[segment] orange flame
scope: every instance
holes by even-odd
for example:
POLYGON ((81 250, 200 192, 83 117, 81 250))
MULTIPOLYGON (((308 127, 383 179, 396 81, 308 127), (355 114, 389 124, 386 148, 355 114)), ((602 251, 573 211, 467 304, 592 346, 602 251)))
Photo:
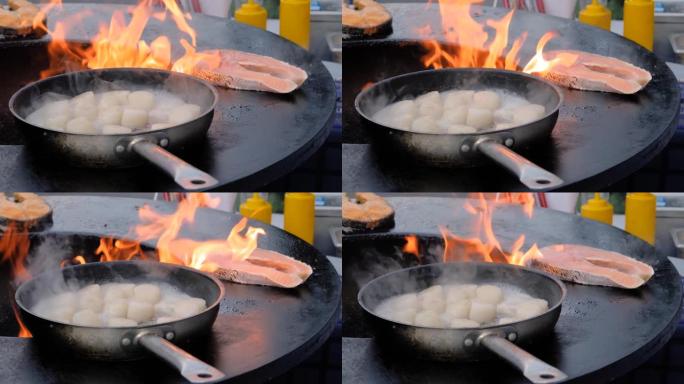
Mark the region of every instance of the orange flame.
POLYGON ((410 235, 405 237, 406 243, 403 247, 402 252, 410 254, 412 254, 418 258, 420 258, 419 245, 418 238, 414 235, 410 235))
POLYGON ((190 14, 182 12, 175 0, 162 0, 164 7, 163 12, 153 12, 154 0, 143 0, 130 11, 130 20, 127 24, 124 12, 115 10, 108 24, 101 24, 98 33, 91 39, 89 47, 67 42, 67 33, 72 26, 80 24, 79 20, 89 15, 90 11, 85 11, 56 22, 53 30, 49 30, 42 21, 50 10, 61 5, 61 0, 52 0, 49 4, 42 7, 41 11, 34 21, 34 26, 44 30, 52 37, 48 49, 50 60, 50 68, 41 72, 43 78, 69 69, 75 63, 85 68, 141 67, 146 68, 171 69, 175 71, 190 73, 200 61, 207 60, 208 65, 217 66, 221 63, 218 53, 199 53, 195 52, 197 33, 188 23, 191 18, 190 14), (151 16, 163 22, 169 13, 178 29, 190 38, 179 38, 179 44, 185 49, 185 54, 174 63, 172 59, 172 43, 168 36, 160 35, 149 43, 141 38, 151 16))
POLYGON ((15 222, 10 223, 0 237, 0 264, 9 263, 11 266, 14 279, 24 280, 30 277, 30 274, 26 268, 25 262, 29 252, 30 244, 29 233, 28 229, 31 225, 20 225, 15 222))
MULTIPOLYGON (((513 41, 508 50, 510 39, 510 26, 515 11, 512 10, 499 20, 489 19, 483 24, 474 19, 471 13, 473 5, 481 4, 483 0, 439 0, 439 5, 444 42, 441 43, 434 38, 432 28, 428 25, 421 27, 417 29, 418 34, 426 39, 422 43, 428 51, 423 58, 423 64, 428 68, 439 69, 447 67, 468 68, 495 68, 511 70, 520 70, 520 62, 519 53, 528 36, 528 32, 523 32, 513 41), (491 37, 486 26, 492 31, 491 37)), ((544 60, 543 49, 546 43, 556 35, 550 31, 541 37, 537 45, 537 53, 524 67, 523 71, 527 73, 543 73, 558 65, 572 65, 577 57, 570 54, 562 54, 550 61, 544 60)))
POLYGON ((528 217, 532 217, 534 208, 534 196, 530 193, 502 193, 492 194, 476 193, 463 205, 466 212, 476 217, 475 234, 472 238, 466 238, 460 237, 450 231, 445 227, 439 227, 444 241, 443 262, 466 261, 499 262, 520 265, 525 265, 529 257, 535 257, 540 253, 535 243, 526 251, 521 251, 525 241, 525 237, 522 233, 513 243, 509 251, 505 252, 494 232, 492 222, 493 214, 497 207, 505 205, 519 205, 528 217))
POLYGON ((19 331, 17 335, 17 337, 24 338, 31 338, 32 336, 31 332, 30 332, 21 319, 18 309, 16 306, 16 304, 12 299, 11 303, 15 318, 19 327, 19 331))

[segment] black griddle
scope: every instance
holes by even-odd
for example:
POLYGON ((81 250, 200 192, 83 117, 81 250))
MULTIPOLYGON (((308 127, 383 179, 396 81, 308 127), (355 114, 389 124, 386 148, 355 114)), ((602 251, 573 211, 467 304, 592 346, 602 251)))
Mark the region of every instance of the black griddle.
MULTIPOLYGON (((218 189, 235 191, 257 189, 287 174, 304 162, 324 144, 332 124, 336 98, 334 82, 326 68, 304 49, 274 34, 235 22, 194 13, 189 23, 197 32, 198 50, 228 48, 268 55, 298 66, 307 71, 309 78, 299 90, 287 95, 278 95, 264 92, 238 91, 217 87, 220 98, 206 142, 182 156, 186 161, 211 174, 221 183, 218 189)), ((123 170, 104 171, 69 167, 56 159, 41 158, 40 150, 27 146, 8 109, 8 101, 12 94, 26 84, 39 79, 40 71, 48 68, 47 44, 48 36, 38 40, 0 43, 0 72, 3 76, 0 91, 0 183, 10 190, 51 191, 172 191, 180 189, 174 182, 151 165, 123 170)), ((68 35, 70 40, 86 42, 96 34, 100 23, 108 23, 113 11, 126 8, 109 4, 64 4, 62 12, 54 10, 50 15, 50 28, 54 28, 54 22, 86 10, 92 13, 72 28, 68 35)), ((177 42, 179 37, 189 38, 177 30, 171 19, 162 24, 151 17, 143 36, 148 43, 160 35, 168 35, 173 43, 175 57, 180 57, 183 51, 177 42)))
MULTIPOLYGON (((521 154, 565 180, 562 190, 593 190, 605 188, 643 167, 665 147, 675 132, 680 106, 678 82, 665 63, 643 48, 615 34, 569 20, 534 13, 516 11, 510 28, 509 42, 527 30, 529 35, 520 53, 522 66, 533 56, 537 41, 547 31, 558 31, 560 35, 549 43, 545 49, 575 49, 616 57, 649 70, 653 75, 653 81, 638 94, 631 96, 563 89, 565 99, 556 128, 547 142, 521 154)), ((399 191, 516 191, 524 188, 515 178, 496 165, 473 168, 444 170, 406 161, 397 153, 383 153, 381 146, 371 146, 371 139, 354 108, 353 102, 363 85, 401 74, 424 69, 420 59, 427 52, 418 42, 418 27, 431 25, 433 31, 442 31, 437 4, 385 4, 393 16, 394 33, 385 39, 343 42, 345 58, 343 108, 344 127, 343 138, 343 190, 399 191)), ((476 20, 499 19, 508 11, 500 8, 474 7, 476 20)), ((443 37, 436 32, 435 38, 443 42, 443 37)))
MULTIPOLYGON (((297 365, 315 351, 328 339, 339 317, 340 299, 340 278, 326 258, 305 242, 279 229, 250 221, 250 225, 264 227, 267 235, 260 238, 260 246, 290 255, 311 265, 315 272, 303 285, 295 289, 285 289, 224 283, 226 291, 218 317, 209 336, 187 347, 188 351, 231 376, 237 376, 229 382, 261 382, 279 375, 297 365)), ((1 266, 0 272, 4 277, 0 289, 0 353, 3 363, 0 367, 0 383, 183 383, 182 377, 162 362, 154 359, 128 363, 107 363, 79 360, 66 356, 60 356, 31 339, 15 338, 18 328, 8 299, 11 294, 7 266, 1 266)), ((92 255, 100 236, 107 235, 125 238, 130 226, 137 222, 137 211, 144 204, 150 204, 159 212, 173 212, 175 205, 167 203, 124 198, 74 196, 52 196, 47 198, 54 210, 54 224, 50 230, 31 234, 35 252, 52 244, 60 244, 56 252, 52 246, 50 253, 55 260, 72 257, 76 254, 92 255)), ((209 209, 200 209, 197 214, 195 224, 183 230, 183 235, 198 240, 224 238, 240 216, 209 209)))
MULTIPOLYGON (((571 382, 604 383, 634 369, 661 348, 673 334, 679 321, 682 298, 682 285, 679 275, 672 264, 647 243, 614 227, 548 209, 535 208, 533 219, 528 219, 518 207, 500 207, 494 212, 493 228, 504 249, 508 249, 520 233, 526 234, 525 249, 535 242, 540 246, 563 242, 578 243, 617 251, 654 265, 655 275, 643 288, 634 291, 566 283, 568 291, 559 320, 552 335, 525 346, 528 351, 567 373, 571 382)), ((525 378, 501 360, 467 363, 444 364, 420 360, 417 356, 398 355, 375 342, 356 299, 359 287, 374 277, 392 270, 421 263, 416 257, 401 253, 406 233, 420 235, 420 246, 425 252, 422 263, 438 262, 441 258, 442 244, 437 225, 443 224, 456 234, 466 237, 474 234, 473 223, 462 208, 465 199, 453 198, 389 197, 388 201, 396 210, 396 228, 384 233, 358 234, 344 237, 343 290, 343 383, 392 383, 409 382, 434 383, 527 383, 525 378)))

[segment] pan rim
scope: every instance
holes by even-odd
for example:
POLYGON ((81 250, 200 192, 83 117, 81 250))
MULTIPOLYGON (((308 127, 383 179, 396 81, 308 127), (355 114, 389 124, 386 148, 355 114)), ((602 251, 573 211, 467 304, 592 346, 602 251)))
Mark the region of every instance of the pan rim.
POLYGON ((354 101, 354 106, 357 113, 364 119, 391 131, 405 134, 435 136, 460 137, 484 137, 494 134, 511 132, 515 130, 524 128, 548 118, 554 114, 558 113, 564 101, 564 94, 558 86, 545 79, 522 72, 504 69, 494 68, 444 68, 440 69, 428 69, 406 73, 386 78, 359 92, 354 101), (480 133, 444 133, 422 132, 415 132, 387 126, 377 122, 362 111, 360 105, 360 100, 375 87, 389 82, 399 78, 424 76, 426 73, 439 72, 439 71, 458 72, 475 72, 506 73, 513 76, 519 76, 537 81, 550 87, 558 95, 559 99, 557 104, 551 111, 540 118, 522 125, 513 126, 508 128, 482 132, 480 133))
POLYGON ((138 330, 151 328, 188 320, 204 315, 208 312, 212 311, 215 307, 219 306, 225 295, 225 288, 222 282, 214 276, 194 268, 176 264, 162 262, 143 260, 127 260, 125 261, 108 261, 104 262, 100 261, 68 266, 58 270, 61 272, 67 269, 87 268, 87 266, 97 264, 102 265, 106 264, 109 265, 116 263, 143 264, 151 265, 154 264, 161 264, 166 266, 184 270, 201 275, 210 280, 219 288, 219 294, 215 302, 208 306, 201 312, 189 317, 182 318, 167 322, 142 325, 137 325, 134 327, 107 327, 101 326, 97 327, 72 324, 46 318, 35 313, 26 307, 19 299, 20 293, 27 283, 41 276, 56 272, 53 270, 44 271, 19 285, 15 292, 14 299, 15 304, 28 313, 45 321, 66 326, 95 330, 115 330, 119 331, 132 330, 138 330))
POLYGON ((514 264, 486 262, 471 262, 458 261, 446 263, 439 262, 404 268, 386 273, 375 278, 366 283, 359 291, 357 295, 357 302, 365 312, 373 316, 400 326, 411 327, 422 329, 438 331, 485 331, 515 325, 524 322, 531 322, 532 320, 546 316, 559 308, 565 300, 567 293, 567 289, 564 283, 556 277, 545 272, 528 267, 514 264), (536 316, 509 323, 501 324, 496 324, 483 327, 453 328, 428 327, 408 324, 394 321, 380 316, 366 306, 361 299, 362 295, 369 286, 376 281, 388 276, 412 270, 431 267, 438 267, 444 265, 453 265, 456 264, 465 264, 474 265, 478 267, 488 267, 495 266, 501 268, 507 268, 521 270, 543 276, 554 282, 561 289, 561 296, 557 303, 550 307, 544 312, 536 316))
POLYGON ((65 72, 28 83, 12 94, 9 100, 9 109, 13 116, 32 127, 62 135, 70 135, 80 137, 116 137, 120 138, 127 137, 138 137, 159 132, 165 132, 199 120, 214 112, 219 99, 219 94, 214 85, 203 79, 185 73, 162 69, 152 68, 124 67, 118 67, 114 68, 110 68, 88 69, 69 72, 65 72), (209 89, 213 96, 213 101, 209 108, 195 118, 186 122, 161 129, 133 133, 113 134, 89 134, 68 132, 56 130, 49 128, 43 127, 30 123, 20 116, 15 109, 15 101, 19 94, 26 92, 29 88, 41 83, 53 80, 56 78, 77 75, 81 75, 81 73, 116 72, 124 72, 126 71, 133 71, 154 72, 168 74, 175 76, 181 76, 196 81, 209 89))

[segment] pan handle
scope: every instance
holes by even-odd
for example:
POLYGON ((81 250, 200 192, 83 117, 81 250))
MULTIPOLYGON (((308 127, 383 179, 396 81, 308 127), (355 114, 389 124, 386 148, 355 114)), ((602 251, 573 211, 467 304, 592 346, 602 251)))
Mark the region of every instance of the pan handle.
POLYGON ((542 384, 557 383, 567 379, 567 375, 563 372, 537 358, 506 339, 497 335, 491 334, 481 336, 480 343, 488 349, 506 360, 520 370, 527 379, 536 384, 542 384))
POLYGON ((173 365, 181 374, 185 378, 192 383, 214 383, 229 379, 225 374, 212 366, 201 361, 165 339, 154 334, 146 333, 137 337, 137 342, 149 351, 173 365))
POLYGON ((516 153, 504 145, 498 143, 491 139, 485 139, 477 142, 475 146, 478 150, 493 160, 502 165, 515 174, 524 185, 532 190, 551 189, 558 187, 563 184, 563 180, 554 174, 545 170, 516 153))
POLYGON ((160 168, 173 177, 175 182, 182 187, 187 190, 207 189, 217 185, 218 181, 210 175, 196 168, 157 145, 144 139, 135 140, 130 143, 130 148, 138 154, 160 168))

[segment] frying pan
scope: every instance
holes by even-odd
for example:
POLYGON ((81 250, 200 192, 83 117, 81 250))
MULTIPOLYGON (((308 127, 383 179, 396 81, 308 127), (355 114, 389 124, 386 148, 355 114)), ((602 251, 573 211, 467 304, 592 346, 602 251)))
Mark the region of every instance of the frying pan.
POLYGON ((143 359, 150 353, 170 363, 189 381, 195 383, 212 383, 227 379, 225 374, 185 352, 173 344, 189 342, 204 334, 209 333, 219 311, 219 305, 224 293, 223 285, 215 278, 191 268, 163 263, 147 261, 120 261, 116 262, 96 262, 62 268, 59 272, 53 271, 45 272, 20 285, 15 294, 15 298, 22 320, 37 342, 53 347, 61 347, 81 358, 114 361, 143 359), (165 323, 132 327, 87 327, 62 323, 37 316, 31 310, 36 301, 51 291, 60 291, 64 284, 74 282, 81 286, 121 281, 132 282, 165 282, 192 296, 205 299, 207 307, 203 312, 191 317, 165 323))
POLYGON ((376 278, 362 287, 358 294, 358 302, 369 318, 379 342, 390 344, 421 358, 448 362, 481 360, 491 356, 491 352, 506 360, 518 369, 533 383, 556 383, 568 378, 563 372, 543 362, 515 344, 542 340, 544 335, 552 331, 558 319, 566 292, 564 284, 556 278, 528 268, 507 264, 467 262, 429 264, 395 271, 376 278), (373 312, 381 301, 395 295, 413 292, 444 282, 508 284, 519 288, 531 295, 548 301, 549 309, 544 313, 532 318, 507 324, 476 328, 448 329, 413 326, 389 321, 373 312))
POLYGON ((551 189, 561 185, 564 181, 513 151, 526 149, 548 138, 554 128, 563 99, 562 93, 557 87, 546 80, 519 72, 496 69, 472 68, 450 68, 448 69, 419 71, 389 78, 374 84, 360 92, 355 99, 355 108, 377 143, 388 146, 395 151, 408 154, 420 161, 437 166, 471 167, 482 164, 485 158, 491 159, 515 174, 524 185, 531 189, 551 189), (544 105, 547 113, 539 120, 507 129, 469 134, 441 134, 409 132, 375 123, 371 118, 378 110, 391 103, 409 98, 414 98, 431 91, 445 91, 454 89, 502 89, 522 97, 533 103, 544 105))
POLYGON ((74 166, 98 168, 122 168, 140 165, 146 159, 174 178, 175 182, 187 190, 204 189, 219 184, 215 178, 185 162, 169 152, 187 149, 202 142, 210 126, 218 96, 212 85, 200 79, 180 73, 156 69, 130 68, 113 68, 64 73, 28 84, 13 94, 9 102, 9 108, 19 127, 38 148, 47 151, 74 166), (117 85, 106 82, 117 82, 142 88, 159 87, 175 95, 182 95, 186 102, 201 106, 201 114, 191 121, 164 129, 128 134, 102 135, 69 133, 47 129, 29 123, 25 118, 35 109, 36 103, 46 92, 54 92, 74 96, 87 91, 116 89, 117 85))

